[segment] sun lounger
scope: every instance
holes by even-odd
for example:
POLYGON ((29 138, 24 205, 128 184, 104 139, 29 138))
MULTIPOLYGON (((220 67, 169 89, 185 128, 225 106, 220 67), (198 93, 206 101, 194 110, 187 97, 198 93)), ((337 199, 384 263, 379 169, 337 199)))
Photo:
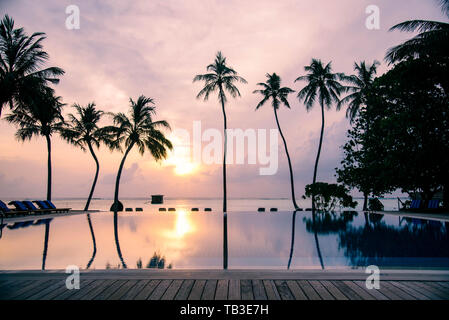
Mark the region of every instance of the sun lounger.
POLYGON ((256 211, 261 212, 265 212, 265 208, 258 208, 258 210, 256 211))
POLYGON ((438 209, 439 207, 439 200, 437 199, 435 200, 430 200, 428 203, 428 209, 438 209))
POLYGON ((2 212, 6 218, 7 217, 8 217, 16 215, 24 215, 28 214, 28 210, 23 211, 21 210, 13 210, 8 207, 4 202, 0 200, 0 212, 2 212))
POLYGON ((35 206, 31 201, 22 201, 22 203, 26 206, 28 210, 34 213, 38 213, 40 214, 44 213, 48 213, 52 211, 49 209, 40 209, 35 206))
POLYGON ((37 201, 32 201, 37 204, 40 209, 44 209, 51 213, 56 213, 67 212, 72 209, 70 208, 56 208, 56 207, 52 202, 47 200, 45 201, 39 200, 35 200, 37 201))
POLYGON ((411 204, 410 205, 410 209, 420 209, 421 207, 421 200, 412 200, 411 204))
POLYGON ((210 212, 213 210, 210 208, 205 208, 204 211, 206 212, 210 212))

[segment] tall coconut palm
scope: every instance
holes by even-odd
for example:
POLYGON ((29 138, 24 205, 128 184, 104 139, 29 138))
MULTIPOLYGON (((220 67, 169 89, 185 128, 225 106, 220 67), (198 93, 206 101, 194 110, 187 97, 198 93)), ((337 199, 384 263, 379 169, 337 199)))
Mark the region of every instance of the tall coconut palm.
MULTIPOLYGON (((325 108, 330 109, 334 103, 339 103, 339 97, 346 89, 339 81, 345 78, 344 74, 340 73, 333 73, 332 70, 331 62, 330 62, 324 66, 321 60, 317 59, 312 59, 311 65, 303 67, 308 74, 299 77, 294 81, 307 81, 307 85, 303 89, 299 91, 297 96, 300 102, 303 100, 306 106, 307 111, 311 110, 317 100, 321 107, 321 116, 322 120, 320 137, 317 155, 316 157, 313 176, 313 184, 316 183, 317 170, 321 151, 324 132, 325 120, 324 114, 325 108)), ((312 209, 315 209, 315 197, 312 195, 312 209)))
POLYGON ((80 148, 85 152, 87 148, 95 162, 96 166, 95 175, 92 184, 84 209, 85 212, 89 209, 90 203, 94 192, 98 177, 100 168, 98 159, 94 151, 94 147, 99 148, 102 142, 112 150, 117 147, 114 141, 113 133, 99 126, 99 123, 105 112, 96 109, 96 105, 94 103, 90 103, 84 107, 74 103, 73 107, 76 111, 76 115, 70 114, 68 116, 70 122, 64 129, 61 134, 62 137, 70 143, 80 148))
POLYGON ((349 117, 351 124, 358 114, 361 107, 365 106, 366 96, 374 81, 375 77, 377 73, 377 67, 381 64, 377 61, 375 61, 369 66, 367 66, 365 60, 359 63, 361 64, 355 63, 354 66, 354 70, 356 71, 356 75, 347 76, 345 79, 350 85, 346 87, 346 90, 350 92, 350 94, 343 98, 337 105, 337 111, 339 111, 343 105, 347 104, 346 116, 348 119, 349 117))
POLYGON ((170 129, 168 122, 163 120, 153 121, 153 116, 156 113, 153 99, 141 95, 136 101, 130 100, 130 109, 129 116, 123 113, 118 113, 113 116, 113 121, 115 126, 106 127, 105 130, 115 133, 116 137, 116 142, 120 145, 124 144, 125 148, 125 152, 119 167, 116 179, 114 197, 114 231, 117 250, 123 266, 126 269, 126 265, 122 257, 118 238, 117 215, 117 210, 119 206, 119 188, 121 175, 127 156, 135 145, 142 156, 147 150, 157 162, 167 157, 167 151, 173 149, 172 143, 166 138, 164 134, 159 128, 170 129))
POLYGON ((202 90, 198 93, 197 98, 204 98, 204 102, 208 100, 210 94, 216 92, 218 93, 218 99, 221 104, 224 122, 224 142, 223 165, 223 212, 227 212, 227 200, 226 167, 227 145, 227 120, 225 106, 227 100, 226 91, 233 97, 240 97, 241 95, 239 90, 235 84, 236 82, 247 83, 245 79, 239 76, 237 72, 231 67, 226 64, 226 59, 221 52, 218 52, 215 59, 214 63, 207 66, 208 73, 195 76, 193 81, 204 81, 205 85, 202 90))
MULTIPOLYGON (((392 27, 389 31, 399 30, 409 32, 419 32, 419 34, 405 42, 388 50, 387 54, 385 59, 390 63, 394 63, 411 58, 435 57, 435 56, 447 58, 449 55, 449 23, 445 22, 424 20, 412 20, 400 23, 392 27)), ((438 0, 441 6, 442 12, 449 17, 449 0, 438 0)))
POLYGON ((263 97, 256 107, 256 111, 257 110, 264 105, 267 101, 271 100, 271 104, 273 108, 276 122, 281 138, 282 138, 288 162, 290 174, 291 192, 292 200, 295 211, 296 210, 300 209, 296 202, 295 195, 294 184, 294 180, 292 168, 291 161, 288 150, 286 141, 280 126, 277 112, 280 106, 283 105, 288 108, 291 108, 287 99, 289 94, 295 92, 291 88, 285 87, 281 87, 281 79, 276 73, 270 74, 266 74, 267 79, 266 83, 257 83, 264 89, 256 90, 252 93, 260 93, 263 97))
POLYGON ((16 138, 20 141, 30 140, 35 136, 42 136, 46 138, 48 155, 47 162, 47 200, 51 200, 52 180, 51 149, 51 139, 54 133, 60 133, 64 126, 64 119, 61 112, 64 105, 61 101, 62 97, 55 97, 51 89, 36 91, 32 97, 27 97, 27 101, 20 105, 20 107, 13 110, 12 113, 6 116, 7 121, 16 125, 20 128, 16 131, 16 138))
POLYGON ((14 20, 6 14, 0 22, 0 116, 4 106, 9 104, 11 110, 22 98, 22 96, 27 94, 32 87, 44 87, 48 82, 57 84, 60 80, 56 77, 63 75, 64 71, 58 67, 41 68, 50 56, 43 50, 42 43, 45 38, 45 34, 40 32, 34 33, 30 36, 26 34, 23 28, 14 28, 14 20))

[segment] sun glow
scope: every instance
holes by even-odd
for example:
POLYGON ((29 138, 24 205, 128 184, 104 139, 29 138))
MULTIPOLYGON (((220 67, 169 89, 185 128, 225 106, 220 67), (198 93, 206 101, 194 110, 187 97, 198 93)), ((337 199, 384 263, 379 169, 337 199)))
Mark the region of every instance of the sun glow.
POLYGON ((179 210, 176 214, 176 219, 174 233, 175 237, 180 238, 181 238, 185 235, 193 230, 193 228, 189 220, 187 213, 183 210, 179 210))
POLYGON ((166 165, 174 167, 174 173, 177 175, 182 176, 191 174, 195 172, 199 166, 197 163, 192 162, 190 151, 190 146, 188 140, 184 137, 174 134, 169 137, 174 147, 173 151, 165 162, 166 165))

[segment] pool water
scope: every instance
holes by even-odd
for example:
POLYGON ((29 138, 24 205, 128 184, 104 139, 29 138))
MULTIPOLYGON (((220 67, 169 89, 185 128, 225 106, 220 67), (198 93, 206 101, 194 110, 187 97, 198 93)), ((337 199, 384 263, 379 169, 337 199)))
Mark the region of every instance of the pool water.
MULTIPOLYGON (((228 269, 322 269, 364 267, 371 265, 393 268, 436 268, 449 269, 449 222, 407 218, 390 215, 366 214, 357 211, 331 214, 281 211, 276 213, 233 212, 227 213, 228 269)), ((49 220, 36 220, 26 223, 8 224, 3 226, 0 242, 0 270, 25 269, 63 269, 72 264, 84 269, 131 268, 217 269, 223 268, 223 214, 218 212, 195 212, 179 209, 175 212, 165 212, 119 213, 117 223, 117 238, 115 237, 113 213, 102 212, 53 218, 49 220)))

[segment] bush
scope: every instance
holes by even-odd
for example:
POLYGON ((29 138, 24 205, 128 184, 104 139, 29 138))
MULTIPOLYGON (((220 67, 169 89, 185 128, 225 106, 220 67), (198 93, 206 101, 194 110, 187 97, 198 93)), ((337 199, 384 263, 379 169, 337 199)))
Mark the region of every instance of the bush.
POLYGON ((378 198, 371 198, 373 199, 369 199, 368 206, 369 211, 382 211, 384 210, 384 206, 378 198))
POLYGON ((348 193, 348 191, 345 186, 336 184, 330 184, 322 182, 316 182, 318 183, 306 185, 305 190, 305 196, 302 198, 312 198, 313 195, 315 195, 315 205, 317 210, 322 211, 331 212, 337 207, 351 208, 355 208, 357 204, 348 193))

